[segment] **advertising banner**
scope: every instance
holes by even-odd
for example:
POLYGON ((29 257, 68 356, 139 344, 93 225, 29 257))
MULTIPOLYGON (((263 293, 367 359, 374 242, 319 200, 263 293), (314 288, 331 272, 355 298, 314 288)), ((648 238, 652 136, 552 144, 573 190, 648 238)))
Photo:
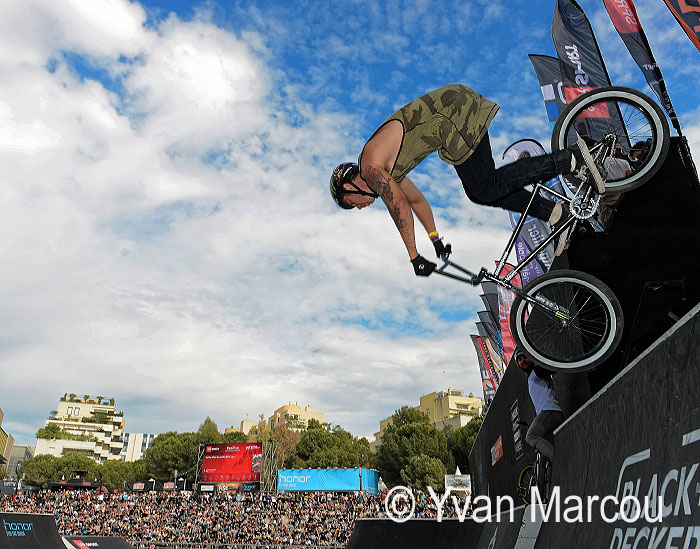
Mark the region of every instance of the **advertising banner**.
POLYGON ((476 353, 482 380, 482 385, 484 400, 487 403, 491 401, 494 397, 496 388, 493 379, 488 370, 485 357, 481 350, 481 347, 479 341, 479 336, 475 335, 471 335, 470 337, 475 348, 476 353))
POLYGON ((350 468, 352 469, 279 469, 277 475, 277 491, 364 491, 371 494, 377 494, 378 478, 377 471, 366 469, 350 468))
POLYGON ((695 46, 700 52, 700 2, 697 0, 664 0, 667 6, 695 46))
POLYGON ((499 352, 490 338, 481 338, 490 359, 490 362, 493 366, 499 385, 503 377, 505 368, 503 357, 499 352))
MULTIPOLYGON (((573 0, 557 0, 552 27, 552 36, 559 60, 566 102, 570 103, 580 95, 597 88, 612 85, 590 24, 579 4, 573 0)), ((620 115, 615 104, 602 102, 578 116, 575 129, 581 137, 587 137, 597 140, 604 135, 612 119, 615 124, 619 124, 620 115)), ((623 144, 629 146, 627 136, 620 136, 623 144)))
POLYGON ((133 546, 120 537, 94 536, 68 536, 64 538, 70 545, 70 547, 80 549, 96 548, 109 549, 132 549, 133 546))
POLYGON ((444 478, 446 491, 449 488, 453 492, 462 492, 466 495, 471 495, 471 478, 469 474, 455 474, 451 475, 447 474, 444 478))
MULTIPOLYGON (((516 345, 510 329, 510 311, 515 295, 509 290, 498 285, 499 311, 499 321, 500 319, 504 356, 504 364, 508 364, 515 350, 516 345)), ((512 279, 513 284, 517 287, 522 287, 522 283, 519 274, 512 279)), ((503 274, 506 275, 513 269, 512 265, 506 264, 503 270, 503 274)))
POLYGON ((489 337, 494 342, 499 353, 502 355, 502 345, 500 331, 500 323, 497 325, 495 320, 489 311, 479 311, 477 315, 483 327, 486 331, 489 337))
POLYGON ((48 514, 35 514, 0 512, 0 548, 60 548, 65 547, 56 525, 54 515, 48 514))
POLYGON ((575 98, 593 89, 610 85, 610 80, 590 24, 582 9, 575 0, 557 0, 552 27, 552 36, 559 61, 566 103, 570 103, 575 98))
POLYGON ((615 27, 631 55, 642 71, 649 85, 656 95, 670 118, 674 127, 680 132, 680 125, 666 88, 662 74, 654 58, 649 44, 638 17, 633 0, 602 0, 615 27))
POLYGON ((206 446, 202 461, 201 481, 207 483, 222 483, 238 481, 259 481, 262 463, 262 443, 238 443, 206 446))
POLYGON ((554 57, 545 55, 529 54, 529 57, 537 76, 541 89, 549 122, 553 128, 560 114, 565 108, 567 103, 564 95, 560 64, 558 59, 554 57))

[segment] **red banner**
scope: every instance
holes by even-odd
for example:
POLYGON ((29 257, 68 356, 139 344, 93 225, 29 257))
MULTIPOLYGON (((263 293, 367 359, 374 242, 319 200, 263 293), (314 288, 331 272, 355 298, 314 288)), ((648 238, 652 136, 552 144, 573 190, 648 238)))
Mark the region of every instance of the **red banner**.
POLYGON ((633 0, 603 0, 605 6, 614 25, 631 55, 642 71, 649 85, 654 92, 665 109, 673 124, 680 134, 680 125, 668 94, 662 74, 655 60, 635 8, 633 0))
POLYGON ((665 0, 666 4, 697 49, 700 50, 700 2, 697 0, 665 0))
POLYGON ((201 476, 202 482, 212 483, 223 482, 248 481, 256 482, 260 480, 260 476, 262 461, 262 443, 238 443, 234 444, 225 444, 213 446, 206 446, 202 461, 202 469, 201 476))

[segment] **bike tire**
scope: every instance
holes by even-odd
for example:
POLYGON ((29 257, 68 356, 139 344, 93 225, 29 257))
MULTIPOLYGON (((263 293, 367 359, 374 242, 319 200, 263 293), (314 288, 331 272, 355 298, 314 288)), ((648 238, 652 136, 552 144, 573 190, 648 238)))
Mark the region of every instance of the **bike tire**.
POLYGON ((516 297, 511 308, 510 317, 511 331, 517 345, 533 362, 553 371, 570 373, 589 370, 607 360, 616 349, 622 336, 624 321, 621 307, 613 292, 601 281, 587 273, 571 270, 555 270, 547 273, 530 282, 522 291, 528 296, 534 298, 539 295, 564 307, 574 314, 567 324, 546 309, 533 305, 521 296, 516 297))
MULTIPOLYGON (((630 175, 616 180, 606 180, 606 195, 613 195, 629 191, 649 181, 661 167, 669 149, 670 137, 669 127, 665 114, 659 105, 644 94, 633 89, 622 87, 607 87, 593 90, 580 96, 568 105, 558 118, 553 131, 551 145, 553 151, 562 150, 574 144, 579 137, 591 137, 593 142, 598 141, 599 135, 585 135, 589 124, 597 124, 594 132, 613 132, 618 136, 623 154, 628 155, 630 146, 640 141, 646 141, 649 146, 642 156, 638 166, 630 175), (620 116, 597 117, 592 113, 617 112, 620 116)), ((590 143, 589 148, 595 158, 596 143, 590 143)), ((602 172, 605 158, 596 158, 602 172)))
POLYGON ((534 474, 534 466, 531 463, 522 469, 518 477, 518 494, 527 506, 530 502, 530 492, 532 484, 532 478, 534 474))

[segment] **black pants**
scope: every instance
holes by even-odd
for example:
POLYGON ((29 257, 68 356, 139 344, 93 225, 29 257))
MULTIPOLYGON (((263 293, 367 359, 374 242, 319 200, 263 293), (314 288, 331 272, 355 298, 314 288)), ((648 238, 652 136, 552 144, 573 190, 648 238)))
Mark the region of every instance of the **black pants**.
MULTIPOLYGON (((548 180, 559 174, 568 174, 570 170, 570 153, 565 150, 541 156, 524 158, 496 169, 492 156, 488 133, 486 133, 471 156, 464 163, 454 166, 462 182, 466 194, 471 201, 480 204, 498 207, 517 212, 524 213, 532 193, 523 189, 526 185, 548 180)), ((538 193, 533 202, 529 214, 545 221, 549 219, 555 204, 543 198, 538 193)))

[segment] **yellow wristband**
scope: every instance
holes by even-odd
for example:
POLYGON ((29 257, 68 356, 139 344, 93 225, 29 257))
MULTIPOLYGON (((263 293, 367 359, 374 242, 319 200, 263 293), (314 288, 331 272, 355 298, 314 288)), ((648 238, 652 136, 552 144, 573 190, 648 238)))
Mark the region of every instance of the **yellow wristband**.
POLYGON ((431 240, 433 236, 438 236, 438 232, 436 231, 432 231, 434 232, 429 232, 428 235, 430 239, 431 237, 431 240))

